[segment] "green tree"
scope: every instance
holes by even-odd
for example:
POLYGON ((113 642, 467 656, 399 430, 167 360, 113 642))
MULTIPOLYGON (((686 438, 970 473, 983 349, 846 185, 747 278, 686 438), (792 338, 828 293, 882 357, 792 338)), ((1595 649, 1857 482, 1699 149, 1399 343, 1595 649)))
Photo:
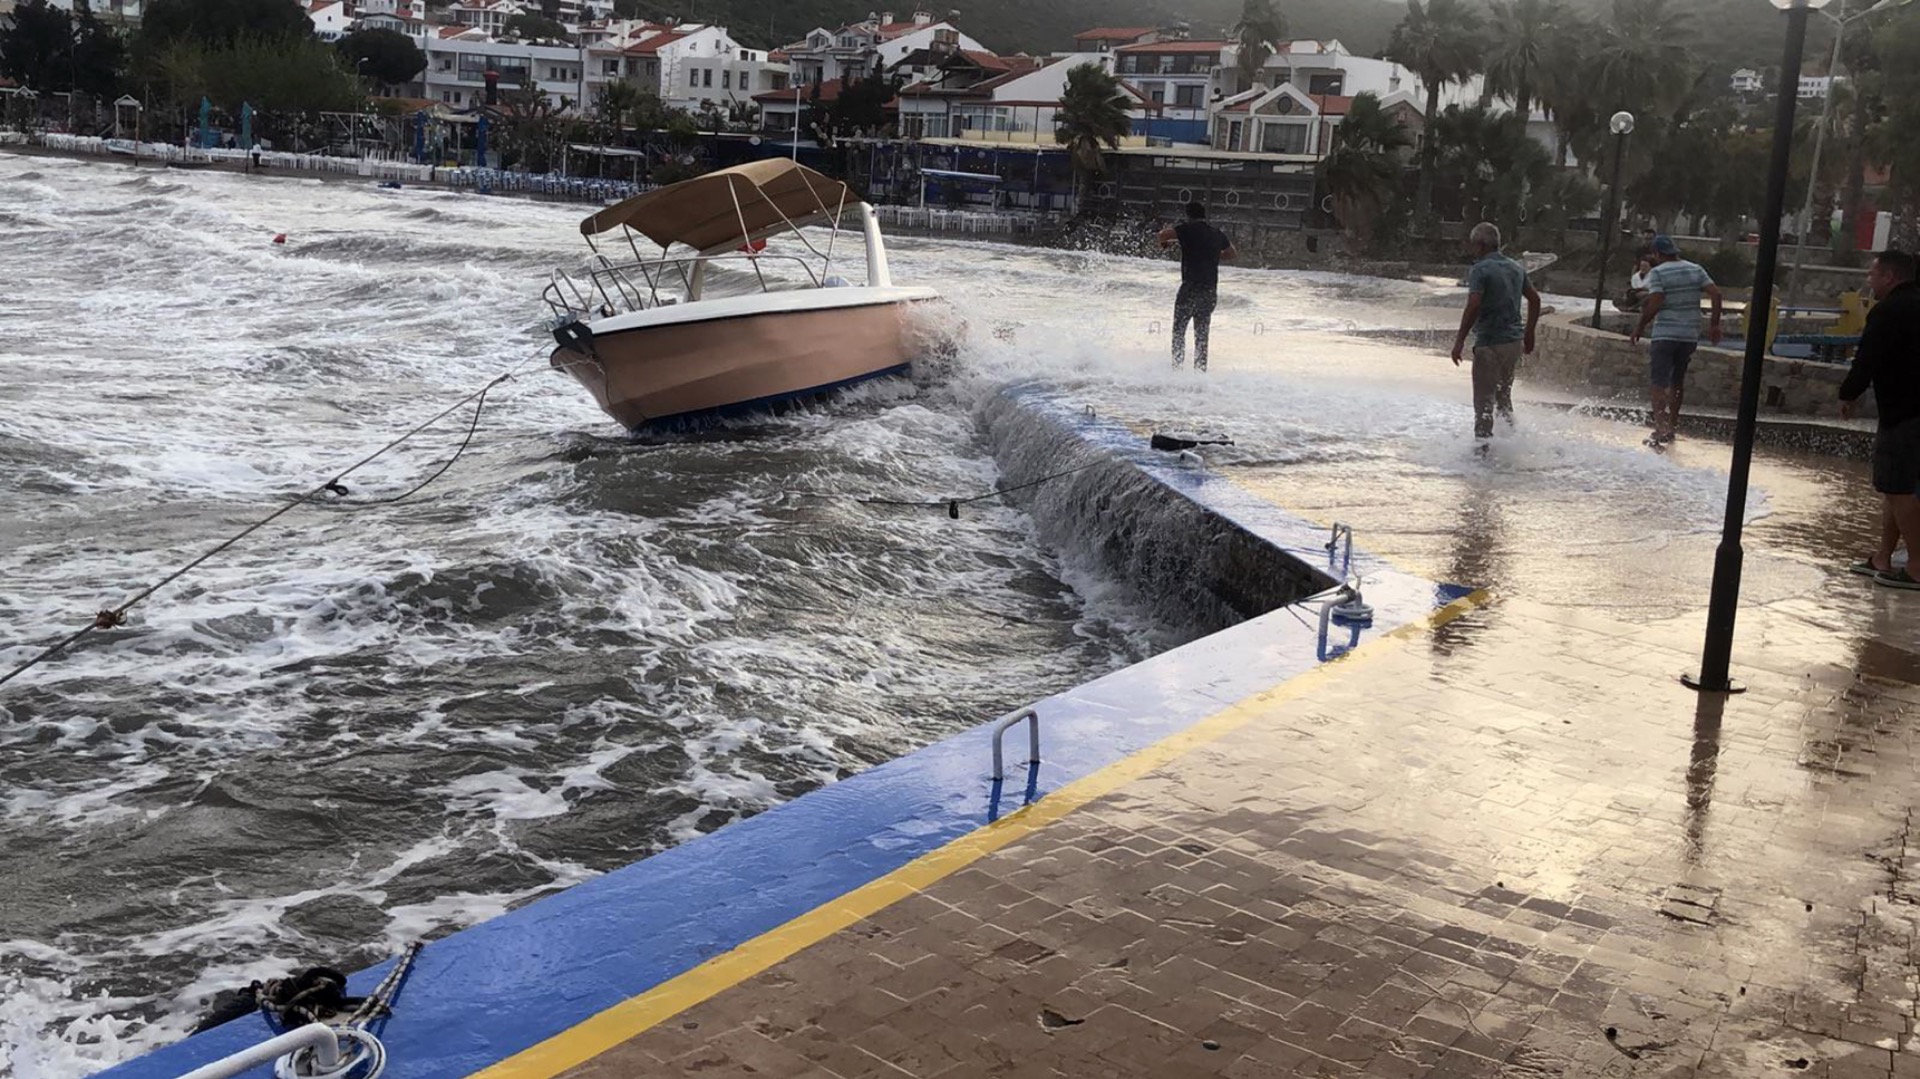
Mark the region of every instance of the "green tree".
POLYGON ((1408 68, 1420 79, 1426 91, 1425 119, 1429 134, 1423 141, 1416 207, 1423 220, 1432 218, 1433 190, 1436 149, 1430 130, 1439 117, 1439 96, 1445 85, 1466 80, 1475 71, 1480 48, 1478 15, 1461 0, 1408 0, 1408 14, 1394 29, 1386 56, 1408 68))
POLYGON ((1117 149, 1120 139, 1130 134, 1133 127, 1128 112, 1130 102, 1116 77, 1095 63, 1082 63, 1069 70, 1057 115, 1055 138, 1057 143, 1068 148, 1075 174, 1076 190, 1082 178, 1099 174, 1104 170, 1103 149, 1117 149))
POLYGON ((67 11, 54 7, 45 0, 24 0, 13 11, 11 23, 0 27, 0 75, 42 93, 61 92, 72 87, 71 59, 74 40, 73 22, 67 11))
POLYGON ((1485 58, 1485 85, 1487 94, 1510 97, 1514 103, 1514 112, 1530 117, 1534 101, 1551 59, 1554 30, 1568 16, 1565 7, 1556 0, 1491 0, 1491 42, 1485 58))
POLYGON ((427 67, 428 59, 423 50, 407 35, 389 29, 359 29, 346 35, 336 44, 340 54, 354 70, 384 86, 409 83, 427 67))
POLYGON ((624 81, 617 81, 601 84, 598 88, 592 106, 595 119, 603 131, 602 144, 612 141, 627 124, 639 107, 642 90, 637 84, 624 81))
POLYGON ((521 12, 508 17, 502 28, 502 37, 527 42, 552 42, 571 43, 571 38, 565 26, 551 18, 531 12, 521 12))
POLYGON ((1436 182, 1443 185, 1464 221, 1492 220, 1510 235, 1515 233, 1535 190, 1546 185, 1551 173, 1551 162, 1545 149, 1527 133, 1525 121, 1512 112, 1497 112, 1481 105, 1468 108, 1455 105, 1444 110, 1429 131, 1429 144, 1437 151, 1436 182))
POLYGON ((1667 113, 1680 105, 1697 77, 1692 55, 1697 44, 1690 15, 1668 0, 1614 0, 1611 19, 1605 24, 1597 47, 1589 51, 1584 73, 1602 113, 1625 109, 1642 116, 1667 113))
POLYGON ((1586 77, 1586 54, 1591 42, 1600 32, 1597 27, 1568 13, 1550 25, 1543 46, 1545 61, 1535 88, 1540 104, 1552 120, 1556 133, 1555 164, 1563 166, 1567 164, 1571 148, 1589 142, 1602 125, 1599 102, 1586 77))
POLYGON ((1274 6, 1273 0, 1245 0, 1241 15, 1235 26, 1238 68, 1248 87, 1256 82, 1266 62, 1285 39, 1288 32, 1287 22, 1274 6))
POLYGON ((98 98, 111 98, 119 92, 128 62, 127 42, 117 30, 102 23, 94 14, 88 0, 75 0, 73 16, 73 58, 74 89, 98 98))
POLYGON ((1383 110, 1378 96, 1370 92, 1358 95, 1352 103, 1348 114, 1336 130, 1334 149, 1319 165, 1319 181, 1333 200, 1335 216, 1340 224, 1363 248, 1370 245, 1375 225, 1399 192, 1404 171, 1404 159, 1413 142, 1401 125, 1383 110))
POLYGON ((849 81, 843 85, 840 93, 826 109, 827 119, 837 134, 849 134, 860 131, 880 132, 887 124, 886 106, 896 94, 899 84, 884 74, 880 63, 876 62, 874 69, 867 77, 849 81))
POLYGON ((152 0, 145 9, 138 39, 148 47, 183 38, 200 41, 210 45, 225 45, 244 38, 267 40, 311 37, 312 24, 299 0, 152 0))

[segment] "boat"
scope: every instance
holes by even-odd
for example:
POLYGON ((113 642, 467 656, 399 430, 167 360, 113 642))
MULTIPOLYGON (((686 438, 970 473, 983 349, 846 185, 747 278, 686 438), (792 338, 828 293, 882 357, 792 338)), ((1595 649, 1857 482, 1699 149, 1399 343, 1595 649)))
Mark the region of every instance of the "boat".
POLYGON ((877 216, 846 184, 793 161, 772 158, 724 169, 638 195, 589 216, 579 226, 594 255, 583 280, 556 269, 542 295, 553 316, 551 365, 577 379, 607 414, 636 434, 696 427, 727 416, 764 411, 870 380, 909 372, 913 361, 941 346, 936 290, 893 285, 877 216), (842 228, 856 224, 865 238, 865 284, 854 284, 834 273, 842 228), (612 232, 625 241, 631 260, 609 259, 600 242, 612 232), (642 241, 659 247, 658 255, 642 254, 642 241))

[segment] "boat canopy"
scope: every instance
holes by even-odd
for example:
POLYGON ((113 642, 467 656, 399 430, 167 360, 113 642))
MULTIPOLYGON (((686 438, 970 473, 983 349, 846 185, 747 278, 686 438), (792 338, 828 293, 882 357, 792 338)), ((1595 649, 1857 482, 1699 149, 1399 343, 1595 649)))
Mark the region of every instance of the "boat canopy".
POLYGON ((588 238, 625 226, 666 247, 678 242, 701 252, 730 248, 777 230, 824 218, 837 221, 844 208, 859 201, 847 185, 789 159, 775 158, 730 167, 633 197, 585 218, 579 229, 588 238))

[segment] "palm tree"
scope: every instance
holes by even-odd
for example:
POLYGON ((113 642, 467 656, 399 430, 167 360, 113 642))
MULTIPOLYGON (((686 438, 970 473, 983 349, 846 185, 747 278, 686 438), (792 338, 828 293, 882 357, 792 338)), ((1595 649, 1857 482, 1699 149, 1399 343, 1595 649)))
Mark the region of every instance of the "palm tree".
POLYGON ((1287 21, 1275 8, 1272 0, 1245 0, 1242 15, 1235 27, 1239 69, 1249 87, 1256 81, 1265 63, 1288 33, 1287 21))
MULTIPOLYGON (((1449 83, 1464 82, 1475 69, 1479 43, 1475 37, 1480 25, 1478 15, 1460 0, 1408 0, 1408 14, 1394 29, 1386 56, 1413 71, 1427 90, 1425 118, 1429 132, 1438 115, 1440 91, 1449 83)), ((1423 218, 1431 217, 1435 148, 1432 138, 1424 138, 1416 207, 1423 218)))
POLYGON ((1437 149, 1437 176, 1458 195, 1465 220, 1493 220, 1512 235, 1536 189, 1546 186, 1551 169, 1547 152, 1527 133, 1525 123, 1515 114, 1478 106, 1469 108, 1456 105, 1446 108, 1428 132, 1428 143, 1437 149))
POLYGON ((1127 111, 1130 103, 1117 78, 1096 63, 1081 63, 1069 70, 1057 117, 1055 134, 1056 142, 1067 147, 1074 167, 1076 191, 1075 205, 1078 206, 1078 190, 1082 177, 1096 175, 1103 171, 1103 149, 1117 149, 1121 138, 1131 134, 1132 123, 1127 111))
POLYGON ((1694 80, 1693 54, 1695 43, 1691 17, 1667 0, 1614 0, 1612 20, 1605 26, 1597 49, 1591 49, 1585 75, 1603 112, 1625 109, 1644 115, 1662 114, 1680 106, 1694 80))
POLYGON ((1486 90, 1489 95, 1512 97, 1515 112, 1523 117, 1530 116, 1534 100, 1550 59, 1554 29, 1567 15, 1565 7, 1557 0, 1491 0, 1493 44, 1486 55, 1486 90))
POLYGON ((1556 131, 1555 165, 1566 166, 1570 146, 1585 142, 1601 128, 1601 107, 1586 77, 1586 52, 1591 41, 1600 34, 1599 29, 1570 13, 1550 25, 1544 41, 1545 60, 1535 90, 1541 105, 1550 116, 1556 131))
POLYGON ((1348 114, 1336 130, 1334 150, 1319 164, 1319 179, 1333 200, 1337 219, 1362 247, 1368 244, 1374 223, 1399 190, 1404 153, 1413 143, 1402 126, 1382 109, 1378 95, 1368 92, 1355 97, 1348 114))

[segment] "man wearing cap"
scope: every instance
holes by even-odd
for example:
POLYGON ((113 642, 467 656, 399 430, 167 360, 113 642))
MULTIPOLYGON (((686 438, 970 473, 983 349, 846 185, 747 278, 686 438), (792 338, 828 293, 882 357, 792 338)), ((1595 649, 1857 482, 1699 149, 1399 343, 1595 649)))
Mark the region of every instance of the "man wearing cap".
POLYGON ((1647 444, 1659 447, 1672 442, 1683 399, 1685 374, 1700 339, 1702 293, 1711 299, 1712 308, 1708 336, 1714 346, 1721 342, 1722 293, 1703 268, 1682 258, 1672 237, 1658 234, 1652 242, 1654 267, 1648 273, 1647 293, 1631 340, 1636 346, 1651 325, 1650 368, 1654 433, 1647 444))

